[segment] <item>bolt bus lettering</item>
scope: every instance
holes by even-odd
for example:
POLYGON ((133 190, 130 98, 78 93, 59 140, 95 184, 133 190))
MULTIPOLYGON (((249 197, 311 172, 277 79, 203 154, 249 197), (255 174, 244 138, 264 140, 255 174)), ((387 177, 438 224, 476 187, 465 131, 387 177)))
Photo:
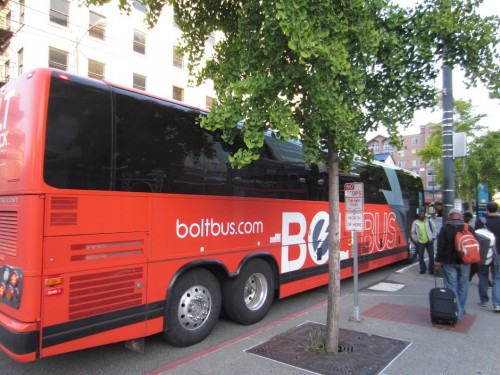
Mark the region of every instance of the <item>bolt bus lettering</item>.
MULTIPOLYGON (((309 227, 307 225, 307 221, 304 215, 299 212, 284 212, 282 215, 282 226, 281 271, 284 273, 301 269, 304 265, 307 259, 307 252, 312 261, 319 265, 326 263, 328 259, 328 230, 329 216, 327 212, 323 211, 319 211, 313 218, 309 227), (294 259, 291 258, 291 246, 295 246, 299 249, 298 256, 294 259)), ((384 213, 382 217, 379 213, 364 212, 363 217, 365 228, 363 235, 364 246, 369 252, 380 251, 390 248, 396 247, 396 241, 397 225, 395 213, 384 213)), ((350 249, 342 251, 342 260, 347 257, 350 249)))

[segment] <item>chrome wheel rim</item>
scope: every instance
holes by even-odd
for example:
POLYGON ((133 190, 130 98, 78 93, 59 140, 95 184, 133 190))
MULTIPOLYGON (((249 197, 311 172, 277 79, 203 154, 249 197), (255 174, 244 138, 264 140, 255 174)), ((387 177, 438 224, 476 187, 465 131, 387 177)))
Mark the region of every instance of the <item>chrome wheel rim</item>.
POLYGON ((211 295, 208 289, 200 285, 196 285, 188 289, 181 297, 178 309, 178 318, 181 324, 185 329, 192 330, 197 329, 203 325, 210 313, 211 309, 211 295))
POLYGON ((268 294, 268 285, 267 280, 263 274, 259 273, 255 273, 249 277, 245 285, 244 292, 244 300, 246 305, 248 309, 252 310, 256 310, 260 309, 265 302, 268 294))

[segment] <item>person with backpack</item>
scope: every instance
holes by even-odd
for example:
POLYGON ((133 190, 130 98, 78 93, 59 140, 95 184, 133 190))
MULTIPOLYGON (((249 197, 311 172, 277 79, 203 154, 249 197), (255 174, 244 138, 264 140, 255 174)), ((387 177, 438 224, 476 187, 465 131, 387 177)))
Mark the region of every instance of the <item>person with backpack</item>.
MULTIPOLYGON (((475 224, 473 220, 473 215, 470 211, 466 211, 463 215, 463 219, 465 223, 469 224, 474 230, 475 228, 475 224)), ((469 282, 471 282, 474 275, 478 273, 478 263, 472 263, 470 267, 469 282)))
POLYGON ((411 230, 411 238, 415 245, 419 260, 420 274, 424 274, 426 271, 426 267, 424 257, 424 255, 426 248, 429 256, 428 263, 428 269, 430 274, 434 274, 434 240, 437 235, 436 227, 433 222, 426 217, 424 209, 418 213, 418 218, 413 222, 411 230))
POLYGON ((470 268, 470 264, 464 264, 460 255, 455 246, 455 237, 459 231, 463 231, 466 224, 462 219, 462 214, 460 210, 453 208, 448 211, 448 219, 445 225, 442 226, 437 238, 437 249, 436 262, 441 264, 443 271, 444 284, 446 288, 451 289, 455 294, 457 298, 458 316, 458 320, 461 320, 465 314, 465 306, 468 294, 468 284, 470 268))
MULTIPOLYGON (((484 226, 495 236, 495 246, 491 270, 493 280, 492 283, 492 302, 495 313, 500 313, 500 241, 499 243, 500 235, 500 217, 498 214, 498 210, 499 206, 496 202, 492 201, 487 204, 487 215, 484 221, 484 226)), ((488 269, 491 268, 486 266, 484 269, 480 269, 480 284, 483 280, 483 298, 485 293, 487 298, 487 287, 488 269)), ((485 307, 488 305, 487 299, 485 307)), ((480 290, 480 299, 482 294, 480 290)))

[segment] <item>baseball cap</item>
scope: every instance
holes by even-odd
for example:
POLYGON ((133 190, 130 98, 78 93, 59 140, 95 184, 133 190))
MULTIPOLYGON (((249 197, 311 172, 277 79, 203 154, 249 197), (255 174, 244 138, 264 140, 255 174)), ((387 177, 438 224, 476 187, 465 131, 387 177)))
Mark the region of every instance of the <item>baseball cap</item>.
POLYGON ((455 208, 453 208, 449 210, 448 215, 450 215, 457 214, 462 215, 462 213, 459 209, 455 208))

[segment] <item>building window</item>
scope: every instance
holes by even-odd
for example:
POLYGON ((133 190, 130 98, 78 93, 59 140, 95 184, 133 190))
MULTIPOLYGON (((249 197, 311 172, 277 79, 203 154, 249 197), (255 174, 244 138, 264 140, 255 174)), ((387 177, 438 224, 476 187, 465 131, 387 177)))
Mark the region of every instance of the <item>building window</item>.
POLYGON ((413 145, 418 145, 419 143, 419 139, 417 138, 412 138, 411 143, 413 145))
POLYGON ((371 143, 371 147, 372 151, 378 151, 379 149, 379 143, 375 141, 371 143))
POLYGON ((412 166, 418 166, 420 165, 420 161, 417 159, 413 159, 412 162, 412 166))
POLYGON ((51 47, 49 47, 49 67, 58 69, 66 71, 67 70, 68 58, 68 52, 64 51, 51 47))
POLYGON ((18 52, 17 54, 18 66, 18 75, 20 75, 23 73, 23 69, 24 61, 23 63, 24 57, 24 52, 22 47, 18 52))
POLYGON ((405 162, 403 161, 399 161, 398 163, 398 167, 403 168, 405 167, 405 162))
POLYGON ((392 148, 391 143, 390 145, 390 141, 385 141, 383 144, 383 149, 386 150, 391 150, 392 148))
POLYGON ((207 41, 209 44, 214 45, 215 43, 215 33, 213 30, 208 37, 207 40, 207 41))
POLYGON ((134 8, 135 9, 143 13, 147 12, 146 11, 146 8, 140 1, 134 0, 133 6, 134 8))
POLYGON ((174 28, 178 28, 178 25, 176 21, 176 12, 174 8, 173 19, 173 26, 174 28))
POLYGON ((182 69, 184 66, 183 61, 183 57, 178 46, 174 46, 173 49, 173 66, 182 69))
POLYGON ((437 181, 436 181, 430 180, 432 181, 427 181, 427 187, 434 187, 438 186, 438 185, 437 181))
POLYGON ((69 2, 66 0, 50 0, 50 9, 49 18, 51 22, 67 27, 68 26, 69 10, 69 2))
POLYGON ((206 109, 210 109, 213 105, 214 99, 212 97, 208 97, 207 95, 206 100, 206 109))
POLYGON ((89 59, 88 62, 88 77, 100 80, 104 79, 104 69, 105 65, 104 63, 89 59))
POLYGON ((179 101, 183 101, 184 99, 184 89, 174 86, 173 89, 173 94, 172 92, 173 99, 179 101))
POLYGON ((145 91, 146 89, 146 76, 135 73, 133 73, 133 88, 145 91))
POLYGON ((1 78, 0 79, 1 82, 9 82, 10 78, 10 60, 6 60, 3 67, 3 73, 1 78))
POLYGON ((134 30, 133 50, 136 52, 144 55, 145 53, 146 37, 145 33, 142 32, 137 30, 134 30))
POLYGON ((5 29, 10 31, 11 29, 11 13, 9 10, 8 12, 5 16, 5 25, 2 25, 5 29))
POLYGON ((398 152, 398 157, 404 157, 405 152, 403 151, 405 150, 401 150, 399 151, 398 152))
POLYGON ((19 21, 20 25, 18 26, 22 26, 24 24, 25 6, 25 0, 19 0, 19 21))
POLYGON ((414 155, 418 153, 419 149, 412 149, 412 154, 414 155))
POLYGON ((428 169, 427 171, 427 175, 430 176, 435 176, 435 170, 431 169, 428 169))
POLYGON ((94 12, 90 11, 89 14, 89 36, 90 36, 97 39, 104 40, 105 34, 105 32, 106 18, 94 12))

